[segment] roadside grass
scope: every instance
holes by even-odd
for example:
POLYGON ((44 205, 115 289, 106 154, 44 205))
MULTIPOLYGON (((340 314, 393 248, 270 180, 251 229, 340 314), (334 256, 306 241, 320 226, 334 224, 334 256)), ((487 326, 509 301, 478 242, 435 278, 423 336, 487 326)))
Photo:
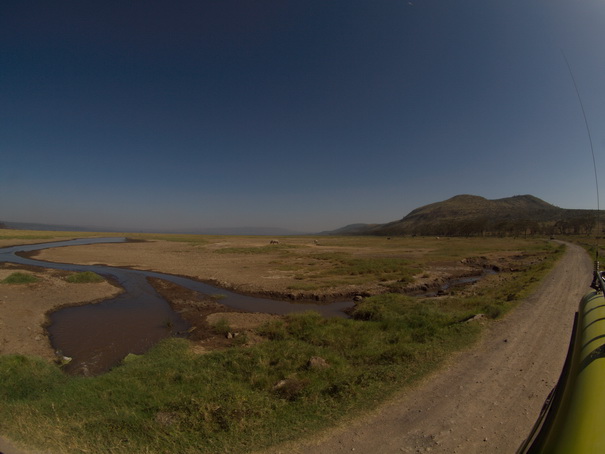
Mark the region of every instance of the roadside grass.
POLYGON ((28 273, 18 272, 14 272, 1 281, 0 282, 4 284, 27 284, 39 282, 39 278, 34 275, 28 273))
POLYGON ((65 280, 70 283, 100 283, 106 280, 101 276, 96 273, 89 271, 84 272, 80 272, 74 273, 66 277, 65 280))
POLYGON ((582 235, 584 236, 561 236, 556 238, 573 243, 583 247, 592 259, 596 256, 597 248, 598 247, 599 256, 605 255, 604 246, 605 248, 605 242, 602 237, 598 238, 594 236, 582 235))
POLYGON ((536 253, 548 251, 552 248, 552 244, 547 241, 533 240, 528 240, 521 238, 492 238, 456 238, 422 239, 417 244, 418 247, 423 247, 430 250, 425 257, 430 260, 445 260, 460 259, 476 255, 481 255, 487 252, 492 253, 497 253, 503 251, 513 251, 517 250, 526 253, 536 253))
MULTIPOLYGON (((439 366, 449 354, 473 344, 481 330, 481 324, 464 322, 472 315, 483 312, 490 318, 498 318, 534 289, 562 253, 563 247, 549 246, 543 254, 525 269, 477 287, 473 294, 420 299, 397 294, 386 294, 365 299, 356 305, 349 319, 325 318, 314 312, 290 315, 281 320, 267 323, 256 330, 266 341, 246 348, 236 347, 203 355, 193 354, 187 340, 174 338, 162 341, 144 355, 132 359, 104 375, 90 378, 67 376, 56 366, 37 359, 16 355, 0 356, 0 433, 33 446, 59 453, 85 452, 90 453, 245 453, 304 436, 371 408, 405 386, 415 382, 439 366)), ((214 329, 227 331, 227 321, 220 321, 214 329)))
POLYGON ((481 285, 477 285, 475 290, 472 294, 464 296, 451 295, 447 300, 453 307, 467 308, 467 315, 473 315, 479 312, 493 319, 498 318, 503 315, 532 293, 552 268, 556 262, 563 254, 565 250, 565 245, 548 244, 542 251, 551 251, 546 254, 540 254, 534 263, 525 269, 511 273, 507 273, 503 276, 493 276, 485 278, 481 285))

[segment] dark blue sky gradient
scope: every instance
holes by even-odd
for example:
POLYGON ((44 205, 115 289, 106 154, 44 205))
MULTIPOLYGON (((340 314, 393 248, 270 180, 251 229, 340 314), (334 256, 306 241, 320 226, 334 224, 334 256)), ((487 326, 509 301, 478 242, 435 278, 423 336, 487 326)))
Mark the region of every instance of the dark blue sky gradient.
POLYGON ((590 150, 581 112, 561 50, 568 56, 581 91, 594 140, 598 169, 605 163, 605 48, 605 4, 598 0, 512 0, 505 2, 478 0, 366 0, 267 0, 50 2, 6 0, 0 6, 0 220, 162 229, 252 226, 272 226, 304 231, 332 229, 356 222, 385 222, 397 219, 419 206, 466 192, 493 199, 529 193, 564 208, 595 208, 596 196, 590 150))

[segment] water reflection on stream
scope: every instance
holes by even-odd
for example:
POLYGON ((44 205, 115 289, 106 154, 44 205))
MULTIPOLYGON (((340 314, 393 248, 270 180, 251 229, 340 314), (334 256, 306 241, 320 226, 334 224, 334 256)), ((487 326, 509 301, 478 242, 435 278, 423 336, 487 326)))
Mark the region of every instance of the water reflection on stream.
POLYGON ((22 257, 15 254, 55 247, 126 242, 126 238, 89 238, 40 244, 17 246, 0 249, 0 261, 78 272, 91 271, 116 281, 124 288, 125 292, 114 298, 97 303, 61 309, 51 314, 48 330, 53 347, 74 359, 65 369, 69 372, 87 374, 98 374, 106 371, 117 364, 129 353, 141 354, 161 339, 186 330, 187 324, 154 289, 147 280, 148 276, 167 280, 191 290, 206 294, 224 294, 221 303, 241 311, 281 314, 311 310, 319 312, 325 316, 344 316, 343 310, 353 306, 353 302, 340 302, 323 305, 278 301, 241 295, 187 278, 167 274, 98 265, 80 265, 49 262, 22 257))

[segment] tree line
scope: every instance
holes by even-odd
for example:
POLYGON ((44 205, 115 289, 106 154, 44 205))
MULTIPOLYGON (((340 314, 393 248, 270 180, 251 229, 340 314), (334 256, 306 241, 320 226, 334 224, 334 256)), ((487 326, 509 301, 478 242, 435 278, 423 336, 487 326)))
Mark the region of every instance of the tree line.
POLYGON ((487 218, 479 218, 463 220, 449 220, 418 226, 405 233, 416 235, 443 236, 512 236, 559 235, 591 235, 597 224, 597 219, 593 216, 582 216, 552 221, 539 221, 527 219, 510 219, 494 220, 487 218))

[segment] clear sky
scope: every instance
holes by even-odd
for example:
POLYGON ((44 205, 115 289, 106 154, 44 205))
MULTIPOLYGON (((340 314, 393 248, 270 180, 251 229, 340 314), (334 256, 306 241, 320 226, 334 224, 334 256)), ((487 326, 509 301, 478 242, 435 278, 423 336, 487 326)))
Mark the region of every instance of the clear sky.
POLYGON ((0 220, 155 229, 268 226, 311 232, 338 228, 351 223, 381 223, 400 219, 414 208, 465 193, 494 199, 529 193, 562 208, 597 208, 594 172, 586 128, 562 50, 572 66, 591 129, 598 171, 605 167, 605 0, 323 0, 49 1, 3 0, 0 4, 0 220))

